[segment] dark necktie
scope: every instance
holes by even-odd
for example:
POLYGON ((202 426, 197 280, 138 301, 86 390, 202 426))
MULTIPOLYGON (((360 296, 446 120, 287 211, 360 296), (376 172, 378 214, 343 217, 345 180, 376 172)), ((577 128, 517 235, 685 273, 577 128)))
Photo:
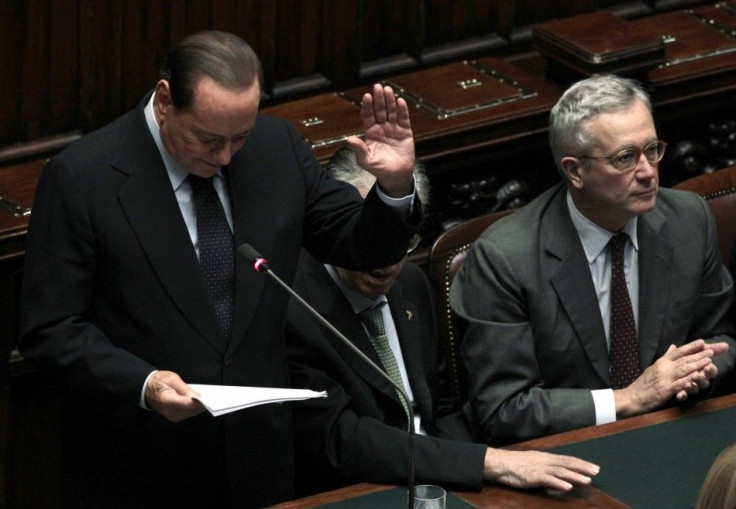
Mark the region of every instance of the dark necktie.
POLYGON ((611 387, 615 389, 624 388, 631 384, 641 373, 638 345, 637 333, 632 306, 624 274, 624 250, 629 235, 621 233, 615 236, 609 241, 611 256, 610 352, 609 351, 611 387))
MULTIPOLYGON (((382 308, 387 302, 383 302, 372 308, 367 308, 360 313, 360 316, 367 329, 374 348, 390 379, 394 381, 398 386, 405 390, 399 367, 393 352, 390 347, 383 319, 382 308)), ((397 390, 397 393, 407 415, 409 416, 408 404, 404 399, 402 395, 397 390)))
POLYGON ((192 188, 193 201, 195 206, 200 266, 207 291, 212 301, 219 324, 227 339, 230 334, 234 303, 235 285, 235 259, 234 240, 221 203, 213 185, 213 177, 203 178, 190 174, 188 178, 192 188))

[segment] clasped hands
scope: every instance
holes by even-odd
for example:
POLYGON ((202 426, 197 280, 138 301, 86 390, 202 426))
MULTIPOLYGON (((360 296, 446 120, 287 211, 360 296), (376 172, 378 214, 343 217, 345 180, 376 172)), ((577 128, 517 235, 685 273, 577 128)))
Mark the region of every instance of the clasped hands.
POLYGON ((706 343, 702 338, 678 347, 671 345, 665 354, 649 367, 628 387, 614 391, 617 417, 626 417, 648 412, 660 406, 674 396, 679 401, 685 401, 688 397, 708 388, 711 380, 718 374, 718 369, 712 361, 713 357, 726 353, 729 345, 725 342, 713 343, 706 343))

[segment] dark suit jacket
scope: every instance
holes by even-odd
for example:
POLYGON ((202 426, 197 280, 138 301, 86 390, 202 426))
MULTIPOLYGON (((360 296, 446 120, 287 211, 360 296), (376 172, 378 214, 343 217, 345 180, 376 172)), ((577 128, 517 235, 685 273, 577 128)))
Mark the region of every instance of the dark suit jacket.
MULTIPOLYGON (((451 307, 467 324, 462 350, 468 371, 471 405, 480 424, 483 438, 492 444, 517 441, 596 424, 591 389, 610 388, 608 354, 600 311, 584 250, 567 210, 565 186, 557 185, 514 214, 492 225, 475 243, 451 287, 451 307)), ((729 353, 713 360, 720 371, 707 394, 732 390, 734 361, 736 354, 732 325, 727 313, 733 294, 732 279, 721 263, 713 216, 704 201, 695 194, 661 188, 655 208, 638 219, 639 260, 639 349, 642 370, 663 355, 670 344, 680 345, 699 338, 730 343, 729 353)))
MULTIPOLYGON (((287 343, 293 387, 327 390, 328 398, 301 402, 294 408, 297 433, 298 484, 304 492, 325 490, 360 481, 403 484, 407 482, 409 450, 406 429, 406 415, 394 389, 362 359, 293 300, 289 306, 287 325, 287 343)), ((459 414, 438 418, 433 400, 439 381, 436 327, 429 283, 421 268, 407 263, 387 297, 396 326, 410 383, 423 425, 429 435, 470 440, 467 425, 461 423, 459 414)), ((486 446, 425 436, 415 436, 415 482, 480 489, 486 446)), ((293 288, 321 314, 379 366, 380 361, 360 321, 349 302, 322 265, 304 252, 293 288)))
MULTIPOLYGON (((173 370, 189 383, 279 387, 288 385, 283 326, 288 294, 241 259, 236 262, 236 309, 230 343, 222 341, 214 312, 207 296, 194 250, 164 166, 143 116, 147 96, 137 108, 66 149, 49 163, 39 181, 30 222, 22 299, 22 354, 40 366, 58 371, 68 384, 64 417, 64 487, 72 506, 115 507, 171 506, 184 507, 218 507, 217 491, 228 478, 235 507, 260 507, 292 496, 293 468, 291 406, 264 405, 215 419, 205 413, 176 425, 138 407, 143 382, 152 369, 173 370)), ((260 115, 248 140, 227 168, 236 245, 248 242, 269 259, 271 267, 289 283, 293 278, 302 245, 324 260, 342 264, 382 266, 402 258, 413 230, 373 194, 364 202, 351 187, 328 178, 296 132, 286 121, 260 115)))

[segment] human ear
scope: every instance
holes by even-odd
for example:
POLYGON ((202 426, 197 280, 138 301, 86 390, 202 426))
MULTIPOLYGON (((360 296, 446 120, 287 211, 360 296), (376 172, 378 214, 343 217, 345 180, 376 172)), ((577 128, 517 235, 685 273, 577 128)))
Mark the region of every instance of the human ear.
POLYGON ((583 184, 582 177, 583 165, 580 160, 574 157, 567 156, 562 158, 561 163, 562 172, 573 186, 579 189, 583 184))

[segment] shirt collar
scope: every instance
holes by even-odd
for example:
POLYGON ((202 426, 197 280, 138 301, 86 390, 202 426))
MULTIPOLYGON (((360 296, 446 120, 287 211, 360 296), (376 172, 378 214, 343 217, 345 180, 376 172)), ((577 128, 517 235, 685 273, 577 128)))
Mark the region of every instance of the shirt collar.
POLYGON ((595 224, 583 215, 576 207, 568 189, 566 196, 569 213, 574 226, 579 236, 585 252, 588 262, 591 263, 604 251, 611 238, 618 233, 626 233, 629 237, 635 249, 638 251, 638 239, 637 235, 638 221, 638 216, 633 218, 622 228, 620 232, 612 232, 595 224))
POLYGON ((346 285, 344 281, 340 277, 335 267, 326 263, 324 266, 329 274, 348 300, 355 313, 359 314, 366 309, 374 307, 382 302, 387 302, 386 296, 382 295, 375 299, 372 299, 365 296, 346 285))

